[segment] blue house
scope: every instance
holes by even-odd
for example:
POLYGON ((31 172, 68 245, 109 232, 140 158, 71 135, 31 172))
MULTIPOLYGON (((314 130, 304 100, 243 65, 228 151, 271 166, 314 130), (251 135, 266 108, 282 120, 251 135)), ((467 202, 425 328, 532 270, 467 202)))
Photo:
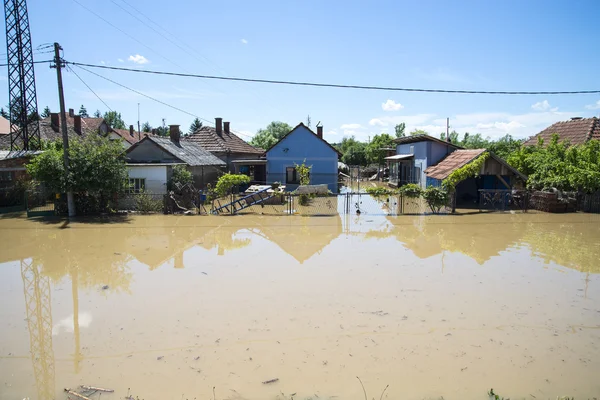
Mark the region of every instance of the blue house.
POLYGON ((455 150, 462 148, 449 142, 424 134, 399 138, 395 140, 396 146, 396 155, 386 157, 389 167, 389 183, 394 186, 401 186, 410 183, 414 183, 419 184, 423 189, 428 186, 425 170, 429 167, 435 165, 455 150))
POLYGON ((338 161, 340 154, 336 149, 323 139, 323 127, 318 125, 316 134, 301 122, 278 142, 266 151, 266 165, 267 183, 280 182, 286 185, 287 190, 295 190, 301 181, 295 167, 303 163, 311 168, 310 179, 310 185, 327 184, 330 192, 337 193, 338 171, 338 161))

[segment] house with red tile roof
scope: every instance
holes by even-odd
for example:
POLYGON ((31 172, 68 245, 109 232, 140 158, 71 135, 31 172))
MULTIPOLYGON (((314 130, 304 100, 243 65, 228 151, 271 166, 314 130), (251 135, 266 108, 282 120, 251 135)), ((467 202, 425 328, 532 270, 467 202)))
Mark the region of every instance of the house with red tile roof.
POLYGON ((264 150, 252 146, 231 131, 231 126, 230 122, 223 122, 221 118, 215 118, 215 127, 203 126, 193 133, 182 138, 182 141, 195 143, 211 153, 226 163, 228 171, 232 172, 236 171, 235 161, 254 160, 259 160, 263 154, 264 150))
POLYGON ((574 117, 567 121, 561 121, 553 124, 528 140, 523 144, 528 146, 537 145, 541 138, 546 144, 549 143, 553 135, 557 134, 561 142, 568 142, 573 145, 583 144, 590 140, 600 140, 600 119, 596 117, 588 118, 574 117))

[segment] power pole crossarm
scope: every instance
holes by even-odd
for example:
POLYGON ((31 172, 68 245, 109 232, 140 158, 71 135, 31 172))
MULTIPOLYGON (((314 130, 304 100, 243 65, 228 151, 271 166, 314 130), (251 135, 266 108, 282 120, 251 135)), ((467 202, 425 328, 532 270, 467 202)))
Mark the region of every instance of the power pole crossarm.
POLYGON ((57 69, 57 77, 60 111, 60 126, 62 134, 63 144, 63 156, 65 175, 65 180, 67 195, 67 199, 68 213, 69 217, 75 216, 75 206, 73 196, 69 182, 69 143, 65 105, 61 70, 64 65, 63 61, 60 56, 60 50, 63 50, 58 43, 54 43, 54 50, 55 54, 53 67, 57 69))

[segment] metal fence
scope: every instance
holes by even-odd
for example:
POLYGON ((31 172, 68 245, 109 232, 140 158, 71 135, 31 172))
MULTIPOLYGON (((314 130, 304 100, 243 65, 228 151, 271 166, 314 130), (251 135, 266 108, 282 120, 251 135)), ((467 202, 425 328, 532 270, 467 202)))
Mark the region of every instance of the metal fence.
POLYGON ((508 190, 486 189, 479 189, 479 210, 494 210, 498 211, 519 210, 524 212, 528 211, 531 205, 531 197, 530 192, 523 190, 508 190))

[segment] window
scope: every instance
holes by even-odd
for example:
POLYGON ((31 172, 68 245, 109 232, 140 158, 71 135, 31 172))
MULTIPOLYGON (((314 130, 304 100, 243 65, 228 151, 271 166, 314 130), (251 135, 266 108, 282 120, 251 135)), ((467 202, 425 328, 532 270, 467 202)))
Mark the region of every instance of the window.
POLYGON ((414 175, 415 173, 414 179, 414 183, 420 183, 421 173, 421 167, 415 167, 414 170, 414 175))
POLYGON ((9 182, 13 180, 13 172, 11 171, 0 171, 0 181, 3 182, 9 182))
POLYGON ((286 170, 286 184, 299 184, 299 176, 297 172, 295 167, 287 167, 286 170))
POLYGON ((145 178, 130 178, 129 181, 129 188, 128 192, 131 193, 142 193, 145 189, 145 178))

